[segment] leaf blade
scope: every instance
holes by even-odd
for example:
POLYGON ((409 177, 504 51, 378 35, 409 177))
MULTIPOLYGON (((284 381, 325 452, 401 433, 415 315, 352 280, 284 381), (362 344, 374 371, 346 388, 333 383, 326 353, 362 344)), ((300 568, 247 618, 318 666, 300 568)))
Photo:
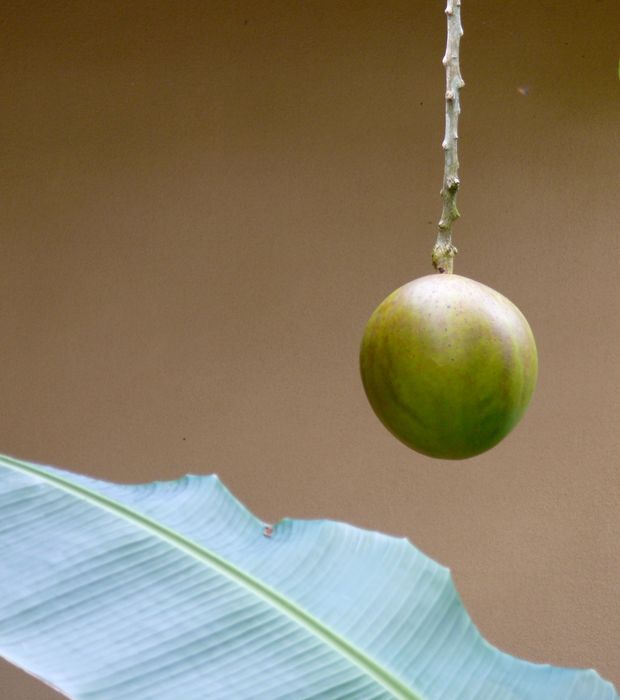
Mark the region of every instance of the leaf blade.
MULTIPOLYGON (((262 525, 216 479, 201 477, 141 486, 116 485, 18 461, 17 465, 96 493, 96 497, 115 501, 115 510, 128 508, 150 527, 173 529, 173 541, 189 539, 200 548, 197 573, 188 562, 188 553, 177 549, 171 559, 151 556, 149 541, 125 543, 129 548, 123 555, 117 546, 98 558, 99 569, 89 567, 82 592, 91 591, 98 572, 122 573, 125 588, 131 580, 141 582, 131 605, 162 602, 162 610, 169 610, 170 601, 141 574, 177 589, 184 628, 177 632, 170 619, 147 621, 159 636, 156 644, 141 626, 139 633, 115 610, 117 629, 111 631, 117 655, 99 686, 70 676, 62 686, 54 675, 54 682, 80 700, 198 698, 260 698, 264 700, 344 700, 385 700, 390 697, 420 697, 426 700, 536 698, 547 700, 617 700, 612 686, 585 672, 527 664, 495 650, 481 638, 464 610, 447 571, 404 541, 327 521, 281 521, 271 538, 262 537, 262 525), (222 570, 210 579, 201 560, 203 548, 212 548, 209 561, 225 567, 244 570, 252 584, 248 599, 222 584, 222 570), (145 670, 131 654, 135 644, 143 644, 156 662, 156 672, 145 670), (205 597, 214 601, 207 623, 191 626, 192 615, 204 614, 205 597), (275 591, 284 610, 258 599, 257 590, 275 591), (311 611, 312 622, 288 614, 292 610, 311 611), (384 674, 404 685, 404 696, 397 684, 386 685, 384 674), (361 650, 362 658, 348 656, 341 650, 361 650), (317 630, 337 635, 337 640, 322 638, 317 630)), ((48 506, 65 530, 75 515, 50 501, 48 506)), ((0 650, 6 647, 6 621, 0 609, 0 650)), ((35 581, 46 573, 46 561, 31 567, 35 581)), ((22 495, 24 522, 33 514, 32 504, 22 495)), ((80 542, 80 532, 70 528, 67 536, 73 545, 80 542)), ((97 617, 92 604, 82 601, 82 613, 97 617)), ((73 618, 65 617, 63 622, 82 630, 73 618)), ((63 662, 71 666, 71 654, 64 654, 63 662)), ((86 576, 83 561, 76 575, 86 576)), ((107 527, 120 527, 117 517, 107 527)), ((33 621, 40 634, 43 621, 33 621)), ((15 461, 0 459, 5 468, 15 461)), ((5 475, 0 467, 0 492, 5 475)))

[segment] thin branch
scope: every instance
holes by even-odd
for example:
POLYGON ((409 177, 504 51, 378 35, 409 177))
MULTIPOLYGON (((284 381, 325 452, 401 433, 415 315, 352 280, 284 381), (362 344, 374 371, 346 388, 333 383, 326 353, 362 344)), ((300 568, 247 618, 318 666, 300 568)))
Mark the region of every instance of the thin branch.
POLYGON ((441 192, 443 206, 438 233, 432 256, 433 265, 440 272, 453 273, 453 260, 457 250, 452 241, 452 224, 460 215, 456 205, 456 198, 459 187, 458 169, 459 165, 457 149, 458 139, 458 118, 461 110, 459 92, 464 85, 460 70, 459 57, 460 39, 463 33, 461 22, 461 0, 448 0, 445 12, 447 16, 447 44, 443 64, 446 69, 446 84, 445 137, 442 145, 445 155, 445 163, 443 185, 441 192))

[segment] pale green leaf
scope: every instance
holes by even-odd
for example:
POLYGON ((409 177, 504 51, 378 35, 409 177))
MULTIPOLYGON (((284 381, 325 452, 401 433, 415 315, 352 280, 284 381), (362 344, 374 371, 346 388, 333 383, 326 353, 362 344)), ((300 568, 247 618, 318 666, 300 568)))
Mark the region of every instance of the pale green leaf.
POLYGON ((217 477, 186 477, 177 481, 134 486, 113 484, 4 457, 0 461, 0 654, 76 700, 521 700, 619 700, 615 689, 593 672, 530 664, 501 653, 483 640, 463 608, 448 571, 414 548, 409 542, 330 521, 281 520, 271 533, 226 490, 217 477))

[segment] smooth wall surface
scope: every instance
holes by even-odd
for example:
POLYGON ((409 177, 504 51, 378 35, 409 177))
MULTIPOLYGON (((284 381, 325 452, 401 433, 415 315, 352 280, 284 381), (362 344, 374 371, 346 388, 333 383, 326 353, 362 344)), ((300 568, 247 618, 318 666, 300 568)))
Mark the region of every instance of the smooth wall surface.
MULTIPOLYGON (((617 73, 620 6, 616 0, 505 2, 463 1, 461 160, 461 220, 456 224, 457 271, 496 288, 521 307, 534 329, 540 353, 540 381, 523 423, 488 454, 461 463, 434 461, 408 450, 386 432, 368 407, 358 375, 358 348, 364 325, 373 308, 395 287, 431 271, 430 255, 440 211, 443 122, 444 1, 108 2, 5 2, 2 14, 2 177, 0 312, 0 452, 116 480, 135 482, 214 472, 262 519, 330 517, 405 537, 452 569, 458 589, 476 624, 494 645, 534 661, 594 668, 620 687, 620 518, 618 196, 620 181, 620 86, 617 73)), ((51 700, 60 696, 6 664, 0 667, 1 700, 51 700)))

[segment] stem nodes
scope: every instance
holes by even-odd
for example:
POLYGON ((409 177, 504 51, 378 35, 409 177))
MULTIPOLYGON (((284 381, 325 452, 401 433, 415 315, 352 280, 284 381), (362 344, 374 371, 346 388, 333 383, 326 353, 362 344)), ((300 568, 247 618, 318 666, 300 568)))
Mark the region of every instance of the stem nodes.
POLYGON ((460 216, 456 204, 456 197, 460 183, 458 176, 458 118, 461 110, 459 91, 465 85, 460 72, 459 55, 460 39, 463 33, 460 16, 461 0, 447 0, 446 14, 447 18, 447 40, 446 51, 442 62, 446 69, 445 116, 445 135, 442 145, 445 158, 443 185, 441 192, 443 206, 436 243, 433 250, 432 259, 434 267, 440 272, 453 273, 453 259, 457 251, 456 247, 452 244, 452 224, 460 216))

